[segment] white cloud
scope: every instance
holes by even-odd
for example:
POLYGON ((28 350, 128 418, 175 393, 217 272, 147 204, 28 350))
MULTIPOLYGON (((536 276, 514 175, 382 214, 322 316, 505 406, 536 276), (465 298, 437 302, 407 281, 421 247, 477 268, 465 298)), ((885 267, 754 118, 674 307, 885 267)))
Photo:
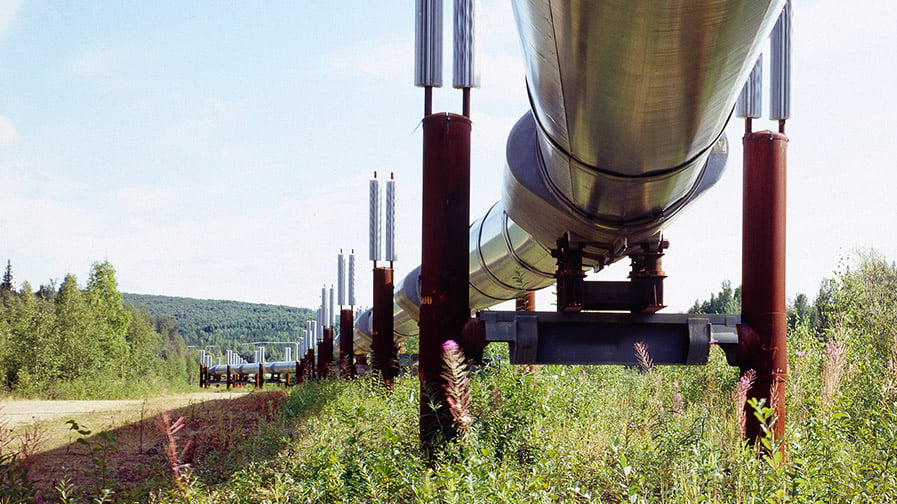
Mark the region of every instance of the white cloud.
POLYGON ((21 136, 10 119, 4 116, 0 116, 0 147, 12 145, 19 142, 21 140, 21 136))
POLYGON ((0 36, 4 35, 13 24, 19 9, 24 1, 22 0, 0 0, 0 36))

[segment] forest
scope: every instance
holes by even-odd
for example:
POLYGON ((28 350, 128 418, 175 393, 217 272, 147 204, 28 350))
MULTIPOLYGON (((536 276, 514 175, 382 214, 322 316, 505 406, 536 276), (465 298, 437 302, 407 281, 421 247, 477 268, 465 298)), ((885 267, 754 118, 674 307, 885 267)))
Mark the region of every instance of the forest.
MULTIPOLYGON (((153 316, 170 318, 177 327, 179 334, 188 345, 203 348, 214 353, 221 353, 227 350, 234 350, 248 357, 255 348, 250 342, 297 341, 305 328, 306 320, 314 320, 315 312, 309 309, 275 305, 250 303, 235 301, 195 299, 191 298, 125 293, 123 297, 125 303, 139 309, 145 309, 153 316)), ((268 350, 267 355, 278 359, 280 348, 275 346, 268 350)))
POLYGON ((13 277, 12 264, 8 261, 0 288, 0 390, 20 396, 52 398, 87 399, 119 398, 158 394, 187 387, 198 374, 198 363, 188 358, 188 349, 173 320, 163 315, 156 315, 125 302, 119 290, 114 267, 107 261, 92 264, 85 287, 80 285, 75 274, 67 274, 59 285, 52 281, 36 290, 26 280, 17 288, 13 277))

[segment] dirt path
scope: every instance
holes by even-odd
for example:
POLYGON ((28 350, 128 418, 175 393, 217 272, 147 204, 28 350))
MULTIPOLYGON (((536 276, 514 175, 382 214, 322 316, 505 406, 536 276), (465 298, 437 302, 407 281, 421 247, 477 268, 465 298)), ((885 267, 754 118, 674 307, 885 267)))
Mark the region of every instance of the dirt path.
POLYGON ((289 395, 285 389, 250 392, 205 392, 181 394, 142 400, 96 401, 53 401, 0 399, 0 424, 6 423, 6 429, 0 429, 0 452, 16 453, 28 473, 28 477, 42 491, 52 495, 55 482, 65 477, 75 488, 88 489, 95 483, 94 477, 101 469, 96 461, 96 447, 113 447, 110 451, 103 451, 103 466, 113 472, 112 485, 117 492, 128 492, 144 484, 166 486, 171 485, 171 465, 166 456, 168 446, 175 446, 180 462, 228 474, 240 465, 208 468, 204 464, 207 456, 233 447, 251 438, 258 430, 279 418, 280 406, 289 395), (156 422, 171 422, 182 421, 182 428, 177 431, 173 441, 166 437, 166 429, 156 422), (84 435, 70 429, 66 422, 73 418, 81 428, 91 431, 92 435, 84 435), (170 416, 156 416, 162 412, 169 412, 170 416), (103 437, 100 433, 109 433, 111 437, 103 437))
POLYGON ((54 420, 66 421, 71 418, 80 422, 87 417, 101 424, 113 423, 117 420, 123 420, 127 417, 139 416, 143 407, 145 415, 151 415, 167 409, 173 409, 195 403, 218 399, 228 399, 241 396, 244 392, 199 392, 146 399, 145 405, 143 399, 129 400, 14 400, 0 399, 0 421, 5 421, 7 428, 15 430, 27 425, 54 420))

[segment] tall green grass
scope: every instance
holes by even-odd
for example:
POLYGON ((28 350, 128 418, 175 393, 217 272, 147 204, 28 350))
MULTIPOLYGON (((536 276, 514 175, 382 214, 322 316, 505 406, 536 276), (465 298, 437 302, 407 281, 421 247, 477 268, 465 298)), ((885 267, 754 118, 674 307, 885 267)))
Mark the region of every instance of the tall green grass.
MULTIPOLYGON (((741 439, 744 398, 737 369, 727 365, 721 351, 712 348, 708 365, 700 367, 653 367, 646 359, 641 368, 545 366, 534 370, 509 364, 497 346, 485 365, 473 370, 469 402, 470 422, 464 434, 438 451, 432 464, 418 448, 419 384, 416 376, 398 377, 390 394, 373 378, 305 384, 295 387, 282 410, 283 419, 236 449, 251 456, 220 459, 214 469, 200 465, 180 489, 161 489, 146 499, 169 503, 440 502, 453 503, 529 502, 725 503, 786 502, 804 503, 897 502, 897 268, 874 256, 843 270, 836 279, 838 297, 825 328, 800 323, 789 333, 786 438, 778 440, 767 438, 755 447, 741 439), (784 443, 785 455, 761 447, 784 443)), ((767 426, 776 421, 767 405, 755 403, 753 410, 767 426)))

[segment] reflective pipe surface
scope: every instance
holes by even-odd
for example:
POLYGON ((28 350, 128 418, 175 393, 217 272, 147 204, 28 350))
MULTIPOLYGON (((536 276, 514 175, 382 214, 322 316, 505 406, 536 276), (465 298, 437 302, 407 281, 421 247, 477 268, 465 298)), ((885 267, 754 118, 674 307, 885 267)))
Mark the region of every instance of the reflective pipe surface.
MULTIPOLYGON (((515 0, 513 6, 523 51, 532 110, 519 121, 509 137, 501 203, 470 228, 471 309, 480 309, 521 292, 554 282, 541 274, 555 271, 547 251, 567 232, 586 244, 584 264, 600 267, 622 258, 641 243, 658 240, 664 226, 720 178, 728 152, 723 132, 741 89, 781 11, 785 0, 680 0, 661 4, 644 0, 569 1, 515 0), (507 229, 495 223, 501 213, 507 213, 507 229), (501 243, 510 244, 502 253, 501 243)), ((395 313, 397 339, 416 332, 413 326, 419 301, 412 288, 417 276, 413 271, 397 290, 395 313)), ((365 351, 364 332, 356 330, 357 353, 365 351)))

